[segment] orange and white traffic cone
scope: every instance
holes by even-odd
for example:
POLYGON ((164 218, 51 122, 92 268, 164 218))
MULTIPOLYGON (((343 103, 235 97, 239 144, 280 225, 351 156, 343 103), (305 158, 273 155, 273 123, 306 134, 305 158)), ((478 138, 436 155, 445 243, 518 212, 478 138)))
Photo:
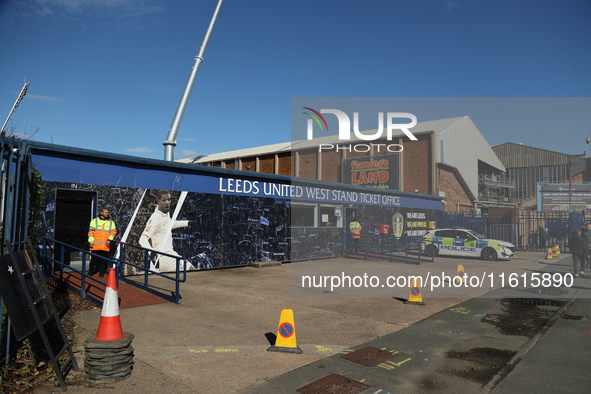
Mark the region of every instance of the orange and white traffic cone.
POLYGON ((125 334, 123 333, 120 318, 116 280, 115 268, 110 268, 108 276, 107 284, 99 326, 96 334, 94 338, 99 341, 116 341, 124 338, 125 334))

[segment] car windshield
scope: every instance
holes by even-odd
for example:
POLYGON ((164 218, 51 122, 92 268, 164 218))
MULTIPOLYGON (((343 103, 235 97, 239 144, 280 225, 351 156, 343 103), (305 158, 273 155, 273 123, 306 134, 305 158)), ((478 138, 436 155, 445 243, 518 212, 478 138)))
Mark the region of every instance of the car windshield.
POLYGON ((469 230, 468 233, 472 235, 478 239, 484 239, 487 237, 483 236, 483 235, 471 230, 469 230))

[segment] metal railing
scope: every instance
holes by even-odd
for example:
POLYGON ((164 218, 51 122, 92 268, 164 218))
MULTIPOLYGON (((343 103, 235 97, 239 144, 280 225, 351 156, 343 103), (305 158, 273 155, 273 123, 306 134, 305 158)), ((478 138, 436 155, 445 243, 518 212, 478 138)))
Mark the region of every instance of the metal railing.
MULTIPOLYGON (((94 256, 100 259, 105 260, 110 264, 117 266, 117 262, 111 258, 100 256, 68 244, 59 241, 44 237, 42 245, 42 253, 41 257, 43 274, 48 278, 52 278, 59 279, 59 283, 65 283, 69 290, 79 295, 83 299, 90 298, 95 304, 100 304, 100 301, 94 297, 86 294, 86 284, 87 278, 106 286, 106 283, 87 274, 87 255, 91 257, 94 256), (81 269, 79 270, 65 263, 65 256, 66 250, 82 252, 81 269), (64 281, 64 273, 69 271, 79 274, 81 282, 79 290, 73 286, 64 281), (59 256, 55 256, 55 250, 59 250, 59 256), (59 265, 59 269, 55 269, 55 264, 59 265), (48 253, 49 250, 53 253, 48 253)), ((119 286, 118 276, 117 278, 117 286, 119 286)))
POLYGON ((584 214, 559 211, 544 211, 540 212, 519 210, 501 211, 491 211, 487 214, 477 215, 472 212, 468 213, 452 212, 444 212, 436 214, 437 229, 457 227, 474 230, 488 238, 501 240, 512 243, 521 251, 538 251, 545 252, 547 248, 558 244, 562 253, 568 252, 568 241, 573 233, 574 229, 581 227, 584 221, 584 214))
MULTIPOLYGON (((156 275, 171 280, 175 282, 175 287, 174 302, 178 304, 180 299, 180 283, 186 282, 187 262, 185 258, 177 255, 173 255, 131 244, 115 241, 121 246, 119 255, 123 256, 124 252, 124 248, 129 247, 142 251, 144 263, 144 266, 133 264, 123 260, 117 259, 120 262, 118 276, 123 277, 123 264, 143 271, 144 279, 144 285, 139 287, 147 291, 158 295, 164 298, 168 299, 168 296, 151 288, 148 283, 150 275, 156 275), (150 255, 164 256, 176 259, 176 269, 174 277, 149 269, 151 260, 150 255), (180 263, 181 259, 183 263, 182 268, 183 275, 180 279, 180 274, 181 268, 180 263)), ((126 280, 125 282, 133 285, 138 286, 136 282, 126 280)))
MULTIPOLYGON (((425 247, 421 247, 422 242, 420 238, 415 238, 403 237, 398 239, 390 235, 360 234, 361 238, 358 247, 357 255, 362 255, 365 259, 388 260, 391 262, 398 261, 410 264, 421 264, 421 262, 434 262, 434 255, 429 255, 424 252, 425 247), (423 257, 427 255, 427 258, 423 257)), ((348 241, 349 234, 343 232, 343 257, 350 253, 354 253, 352 249, 358 245, 348 241)))
POLYGON ((79 290, 70 285, 67 285, 72 291, 80 295, 81 299, 90 298, 97 303, 101 302, 86 293, 85 288, 87 278, 106 286, 106 283, 87 274, 87 266, 88 256, 94 256, 100 259, 106 260, 108 263, 113 264, 117 274, 117 286, 119 286, 119 280, 122 279, 125 283, 136 287, 170 301, 178 304, 180 299, 180 283, 186 282, 186 269, 187 263, 185 258, 134 245, 113 241, 120 245, 119 256, 123 256, 123 249, 126 247, 131 247, 139 249, 143 252, 144 258, 144 266, 139 265, 128 262, 116 257, 105 257, 96 255, 91 252, 72 246, 62 242, 45 237, 43 240, 42 252, 44 273, 47 277, 56 276, 53 269, 47 271, 48 268, 54 264, 59 264, 59 278, 60 282, 64 282, 63 278, 64 272, 71 271, 80 274, 81 278, 81 289, 79 290), (150 257, 155 255, 176 258, 176 271, 173 276, 167 275, 154 270, 150 270, 150 257), (149 284, 149 277, 156 275, 174 281, 175 285, 175 291, 172 297, 167 294, 152 288, 149 284), (123 274, 123 266, 129 266, 143 271, 144 279, 143 285, 139 285, 136 281, 126 280, 123 274), (81 269, 79 270, 64 262, 65 250, 82 252, 81 269), (53 251, 57 250, 56 245, 59 245, 59 256, 50 256, 49 249, 53 251), (181 268, 183 272, 182 279, 180 274, 181 268), (54 247, 49 247, 51 242, 54 247), (181 267, 181 259, 183 263, 181 267))

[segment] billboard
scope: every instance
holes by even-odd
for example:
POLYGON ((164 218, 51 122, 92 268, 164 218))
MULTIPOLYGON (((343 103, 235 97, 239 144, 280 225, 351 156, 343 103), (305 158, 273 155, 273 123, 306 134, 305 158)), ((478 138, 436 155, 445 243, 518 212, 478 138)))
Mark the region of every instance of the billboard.
MULTIPOLYGON (((541 194, 542 210, 565 211, 569 211, 569 194, 570 196, 569 184, 546 184, 541 186, 541 194)), ((591 184, 572 184, 572 208, 573 212, 580 212, 584 210, 591 210, 591 184)))
POLYGON ((342 178, 345 184, 391 190, 399 190, 399 153, 383 155, 373 157, 362 157, 343 159, 342 164, 343 173, 342 178))

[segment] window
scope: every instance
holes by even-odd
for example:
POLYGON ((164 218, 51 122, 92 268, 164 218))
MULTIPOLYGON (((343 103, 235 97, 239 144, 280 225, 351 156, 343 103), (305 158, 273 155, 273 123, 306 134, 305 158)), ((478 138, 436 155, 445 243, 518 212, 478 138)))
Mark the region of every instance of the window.
POLYGON ((336 205, 312 203, 300 202, 292 202, 291 207, 291 227, 317 227, 326 228, 330 227, 337 228, 344 228, 344 210, 342 205, 336 205))
POLYGON ((316 204, 297 203, 291 202, 291 227, 317 227, 317 209, 318 205, 316 204))
POLYGON ((458 239, 462 239, 470 241, 478 239, 478 238, 475 234, 477 233, 471 233, 473 232, 469 231, 456 230, 456 238, 458 239))
POLYGON ((454 236, 454 230, 440 230, 435 233, 435 236, 440 237, 449 238, 453 238, 454 236))
POLYGON ((343 228, 343 206, 327 205, 320 205, 320 227, 332 227, 343 228))
POLYGON ((468 239, 468 235, 465 231, 457 230, 456 229, 456 234, 455 238, 458 239, 468 239))

